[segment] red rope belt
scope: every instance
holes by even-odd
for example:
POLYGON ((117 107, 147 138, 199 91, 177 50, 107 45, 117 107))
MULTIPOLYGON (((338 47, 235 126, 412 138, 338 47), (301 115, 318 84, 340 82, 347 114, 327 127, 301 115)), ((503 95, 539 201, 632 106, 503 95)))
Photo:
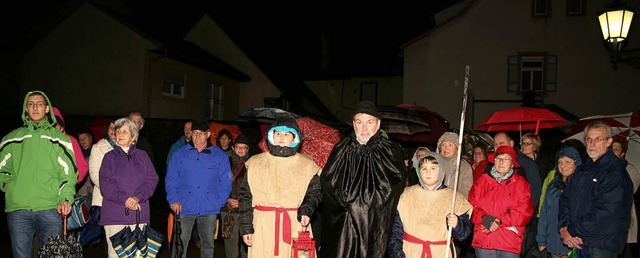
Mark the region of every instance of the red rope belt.
POLYGON ((421 258, 432 258, 432 255, 430 247, 432 245, 446 245, 448 241, 429 241, 423 240, 411 235, 406 232, 404 232, 404 239, 408 242, 418 244, 422 244, 423 248, 422 249, 421 258))
POLYGON ((280 217, 281 213, 284 220, 282 224, 283 237, 283 241, 288 244, 291 244, 291 220, 287 212, 288 211, 297 211, 297 208, 284 208, 268 206, 256 206, 255 209, 261 211, 274 211, 276 216, 275 217, 275 236, 274 255, 277 256, 279 255, 279 244, 278 242, 280 238, 279 233, 280 235, 279 227, 280 229, 280 217))

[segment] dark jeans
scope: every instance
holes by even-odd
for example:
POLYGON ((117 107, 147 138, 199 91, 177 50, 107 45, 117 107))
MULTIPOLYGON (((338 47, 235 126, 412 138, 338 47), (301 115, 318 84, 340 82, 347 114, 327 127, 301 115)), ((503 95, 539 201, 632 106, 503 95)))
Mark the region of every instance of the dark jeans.
POLYGON ((613 258, 618 256, 618 254, 616 252, 604 249, 589 247, 588 249, 590 256, 588 257, 593 258, 613 258))

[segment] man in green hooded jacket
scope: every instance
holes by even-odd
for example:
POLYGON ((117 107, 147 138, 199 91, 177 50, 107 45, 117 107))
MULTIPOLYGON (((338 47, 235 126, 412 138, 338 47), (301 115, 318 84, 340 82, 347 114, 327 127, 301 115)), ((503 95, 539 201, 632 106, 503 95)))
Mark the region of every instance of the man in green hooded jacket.
POLYGON ((36 231, 41 244, 47 243, 49 236, 61 235, 62 229, 62 214, 68 215, 71 209, 70 202, 74 199, 77 176, 77 169, 70 139, 55 128, 56 118, 51 111, 52 105, 43 91, 32 91, 27 93, 24 100, 22 116, 25 125, 5 135, 0 143, 0 188, 5 194, 5 209, 11 241, 13 257, 20 258, 28 258, 32 257, 33 238, 36 231))

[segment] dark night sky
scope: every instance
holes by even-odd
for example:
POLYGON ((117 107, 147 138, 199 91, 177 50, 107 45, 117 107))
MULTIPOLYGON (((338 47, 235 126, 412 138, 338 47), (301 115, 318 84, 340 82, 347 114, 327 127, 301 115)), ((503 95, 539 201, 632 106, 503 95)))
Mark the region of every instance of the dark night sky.
MULTIPOLYGON (((321 39, 323 35, 329 38, 330 53, 329 58, 331 75, 354 75, 387 74, 393 69, 392 65, 399 53, 399 45, 426 31, 433 25, 432 14, 460 0, 444 0, 423 2, 419 4, 399 6, 393 5, 371 5, 351 7, 323 2, 321 6, 308 3, 297 5, 232 4, 206 3, 190 0, 160 4, 156 1, 146 0, 123 0, 131 8, 131 18, 160 33, 171 34, 189 25, 203 10, 207 10, 216 21, 247 54, 268 74, 285 74, 289 76, 311 77, 319 75, 322 57, 321 39)), ((0 31, 0 39, 21 37, 27 29, 39 24, 43 18, 59 4, 77 0, 55 0, 57 1, 15 2, 13 8, 0 8, 0 21, 5 28, 0 31)), ((100 4, 112 1, 94 1, 100 4)))

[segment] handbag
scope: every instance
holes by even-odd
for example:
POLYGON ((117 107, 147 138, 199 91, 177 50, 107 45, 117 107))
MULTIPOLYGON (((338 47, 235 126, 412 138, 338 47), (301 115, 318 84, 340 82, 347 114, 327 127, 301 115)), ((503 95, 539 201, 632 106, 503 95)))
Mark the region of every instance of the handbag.
POLYGON ((230 211, 228 215, 223 219, 222 226, 222 231, 221 233, 223 238, 227 239, 230 238, 233 231, 233 229, 235 225, 235 219, 233 215, 232 217, 230 211))
POLYGON ((87 201, 87 196, 76 196, 71 206, 71 210, 67 218, 67 229, 72 230, 77 229, 83 226, 89 221, 90 217, 90 210, 89 205, 87 201))

